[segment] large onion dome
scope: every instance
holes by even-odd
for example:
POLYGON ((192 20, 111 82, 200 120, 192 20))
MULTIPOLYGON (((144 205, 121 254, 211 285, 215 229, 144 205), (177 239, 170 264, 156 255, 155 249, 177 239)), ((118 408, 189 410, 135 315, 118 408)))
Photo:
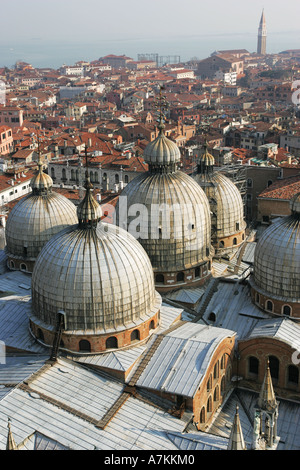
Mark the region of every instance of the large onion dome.
POLYGON ((245 233, 246 223, 244 219, 244 209, 241 195, 235 184, 227 177, 219 171, 215 171, 214 166, 215 162, 214 158, 208 151, 207 144, 204 144, 204 154, 198 159, 197 166, 197 171, 193 176, 194 180, 199 184, 204 191, 208 199, 212 215, 211 217, 212 229, 212 242, 214 246, 216 255, 223 255, 240 245, 245 240, 245 233))
POLYGON ((133 341, 145 339, 153 328, 157 328, 161 301, 159 294, 155 292, 153 273, 148 256, 139 243, 125 231, 100 221, 102 210, 91 194, 92 186, 87 176, 85 197, 78 207, 78 217, 79 223, 75 226, 67 228, 52 238, 43 248, 36 262, 32 277, 32 308, 31 327, 37 338, 41 339, 47 344, 52 344, 59 310, 65 313, 65 323, 62 337, 63 345, 67 350, 78 351, 102 352, 111 347, 122 347, 130 345, 133 341))
POLYGON ((209 205, 205 194, 198 184, 189 176, 178 169, 180 161, 180 152, 176 144, 164 135, 164 125, 160 121, 158 137, 145 148, 144 155, 145 162, 148 163, 149 171, 135 178, 125 187, 120 196, 116 209, 116 221, 119 226, 129 231, 141 244, 145 249, 150 259, 155 275, 155 286, 161 292, 172 290, 187 285, 191 286, 203 283, 211 274, 211 261, 213 250, 211 246, 211 226, 209 205))
POLYGON ((300 318, 300 192, 291 201, 291 215, 279 219, 270 225, 263 233, 257 243, 254 258, 254 273, 251 282, 253 298, 256 303, 268 312, 273 312, 279 314, 284 314, 300 318))
POLYGON ((8 259, 8 267, 11 269, 20 269, 25 271, 32 272, 35 260, 42 248, 49 239, 57 233, 67 227, 77 223, 76 208, 74 204, 65 197, 53 191, 52 190, 53 182, 50 176, 46 174, 42 171, 42 165, 39 161, 39 170, 36 175, 31 181, 32 192, 16 204, 9 214, 7 220, 5 233, 6 237, 6 248, 8 259))

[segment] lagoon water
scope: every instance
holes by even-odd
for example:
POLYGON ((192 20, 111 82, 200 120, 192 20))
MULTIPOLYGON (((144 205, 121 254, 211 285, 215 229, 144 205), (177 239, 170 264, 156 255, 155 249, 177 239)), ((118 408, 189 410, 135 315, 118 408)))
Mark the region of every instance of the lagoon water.
MULTIPOLYGON (((124 54, 137 60, 139 54, 149 54, 156 53, 162 56, 180 56, 181 61, 186 61, 194 57, 204 59, 216 50, 237 49, 246 49, 250 52, 255 52, 257 39, 255 33, 244 32, 240 34, 231 34, 193 35, 181 37, 173 36, 166 39, 153 38, 143 39, 137 37, 127 38, 106 39, 93 42, 86 42, 46 41, 36 38, 23 43, 5 42, 0 43, 0 67, 13 67, 18 60, 27 62, 38 68, 47 67, 58 68, 64 64, 71 65, 80 60, 96 60, 103 56, 110 54, 120 55, 124 54)), ((286 49, 295 49, 300 48, 300 32, 292 32, 268 34, 267 49, 269 53, 276 53, 286 49)))

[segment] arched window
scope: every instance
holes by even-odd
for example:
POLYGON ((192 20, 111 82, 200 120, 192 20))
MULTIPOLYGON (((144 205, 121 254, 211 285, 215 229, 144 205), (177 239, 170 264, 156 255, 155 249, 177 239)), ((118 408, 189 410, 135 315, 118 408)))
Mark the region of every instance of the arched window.
POLYGON ((290 365, 288 368, 288 378, 287 376, 288 383, 293 384, 298 384, 299 382, 299 368, 294 365, 290 365))
POLYGON ((140 334, 139 330, 135 329, 137 330, 133 330, 131 334, 131 342, 137 341, 140 340, 140 334))
POLYGON ((22 271, 27 271, 27 267, 26 264, 22 263, 21 262, 20 269, 22 271))
POLYGON ((73 182, 76 178, 76 174, 74 169, 71 169, 71 179, 73 182))
POLYGON ((267 185, 267 187, 271 186, 273 183, 273 181, 272 180, 268 180, 267 185))
POLYGON ((258 305, 260 302, 260 296, 257 292, 255 295, 255 301, 258 305))
POLYGON ((153 319, 150 323, 149 327, 149 331, 150 331, 154 329, 155 329, 155 323, 153 319))
POLYGON ((94 181, 94 175, 93 171, 90 171, 90 180, 92 184, 94 181))
POLYGON ((247 186, 248 188, 252 188, 253 187, 253 183, 251 178, 248 178, 247 181, 247 186))
POLYGON ((216 386, 215 390, 214 391, 214 401, 218 401, 219 399, 219 386, 216 386))
POLYGON ((259 371, 259 361, 256 357, 252 356, 248 358, 248 369, 249 373, 257 376, 259 371))
POLYGON ((125 184, 128 184, 129 180, 128 175, 126 175, 125 174, 124 179, 125 184))
POLYGON ((118 184, 119 182, 119 175, 117 174, 115 174, 115 184, 118 184))
POLYGON ((269 300, 267 301, 266 302, 266 310, 270 311, 271 313, 273 310, 273 302, 269 300))
POLYGON ((112 337, 107 338, 106 343, 106 349, 114 349, 118 348, 118 342, 116 337, 112 336, 112 337))
POLYGON ((290 306, 288 305, 284 305, 282 309, 282 311, 283 315, 290 316, 292 312, 292 310, 290 306))
POLYGON ((55 178, 55 171, 53 167, 51 167, 51 177, 54 178, 55 178))
POLYGON ((80 340, 79 343, 79 351, 88 352, 92 351, 91 350, 91 346, 89 341, 87 340, 80 340))
POLYGON ((177 282, 184 282, 184 274, 185 273, 181 272, 177 274, 177 282))
POLYGON ((222 358, 221 359, 221 368, 222 370, 225 369, 226 363, 226 354, 223 354, 222 358))
POLYGON ((155 278, 156 283, 164 284, 164 275, 162 274, 157 274, 155 278))
POLYGON ((37 330, 37 339, 38 339, 42 341, 44 341, 44 336, 43 332, 39 327, 37 330))
POLYGON ((269 366, 271 375, 273 380, 278 380, 279 376, 279 361, 277 357, 273 356, 269 356, 269 366))
POLYGON ((200 267, 196 267, 195 270, 195 278, 199 278, 201 274, 201 272, 200 267))
POLYGON ((66 170, 64 167, 62 170, 62 180, 66 180, 67 179, 66 174, 66 170))
POLYGON ((94 181, 95 183, 99 183, 98 173, 95 171, 94 174, 94 181))
POLYGON ((219 248, 224 248, 224 241, 220 241, 219 244, 219 248))
POLYGON ((214 322, 216 321, 216 314, 213 312, 212 311, 209 315, 208 320, 214 322))
POLYGON ((207 382, 207 391, 210 391, 212 388, 212 377, 211 374, 207 382))
POLYGON ((208 413, 212 412, 212 397, 210 396, 207 401, 207 413, 208 413))
POLYGON ((234 238, 233 241, 233 245, 237 245, 237 238, 234 238))
POLYGON ((236 224, 236 230, 237 232, 240 228, 240 224, 238 221, 236 224))
POLYGON ((221 380, 221 392, 224 392, 226 388, 226 382, 225 375, 224 375, 221 380))
POLYGON ((200 415, 200 422, 201 424, 205 423, 205 408, 204 406, 201 410, 200 415))
POLYGON ((13 270, 15 267, 15 265, 13 261, 10 261, 10 266, 13 270))
POLYGON ((214 374, 214 379, 220 378, 219 377, 219 361, 217 361, 214 367, 214 371, 213 376, 214 374))

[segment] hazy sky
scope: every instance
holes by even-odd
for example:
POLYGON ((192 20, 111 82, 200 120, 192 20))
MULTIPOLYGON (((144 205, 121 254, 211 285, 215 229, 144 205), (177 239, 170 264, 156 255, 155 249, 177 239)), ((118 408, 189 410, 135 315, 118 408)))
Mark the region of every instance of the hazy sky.
POLYGON ((1 22, 0 40, 5 41, 14 36, 14 42, 19 40, 23 42, 41 40, 88 42, 98 39, 145 39, 154 38, 158 39, 173 36, 182 37, 198 35, 224 33, 241 34, 256 33, 262 8, 265 9, 269 34, 291 31, 299 31, 300 5, 299 0, 229 0, 69 0, 0 0, 1 16, 6 20, 1 22))

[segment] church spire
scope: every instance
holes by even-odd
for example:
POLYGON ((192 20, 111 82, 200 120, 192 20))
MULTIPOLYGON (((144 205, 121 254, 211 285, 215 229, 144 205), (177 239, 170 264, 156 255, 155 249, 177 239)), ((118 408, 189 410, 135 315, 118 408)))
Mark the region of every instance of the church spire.
POLYGON ((276 400, 273 386, 272 381, 269 364, 269 361, 268 361, 265 375, 262 387, 260 393, 258 401, 258 405, 261 409, 266 410, 271 410, 275 408, 276 408, 277 404, 276 400))
POLYGON ((6 450, 17 450, 17 446, 16 444, 12 433, 11 428, 10 418, 8 418, 8 433, 7 437, 6 450))
POLYGON ((246 450, 246 448, 242 430, 239 415, 239 408, 237 404, 236 406, 236 411, 234 420, 230 436, 228 445, 227 450, 246 450))

